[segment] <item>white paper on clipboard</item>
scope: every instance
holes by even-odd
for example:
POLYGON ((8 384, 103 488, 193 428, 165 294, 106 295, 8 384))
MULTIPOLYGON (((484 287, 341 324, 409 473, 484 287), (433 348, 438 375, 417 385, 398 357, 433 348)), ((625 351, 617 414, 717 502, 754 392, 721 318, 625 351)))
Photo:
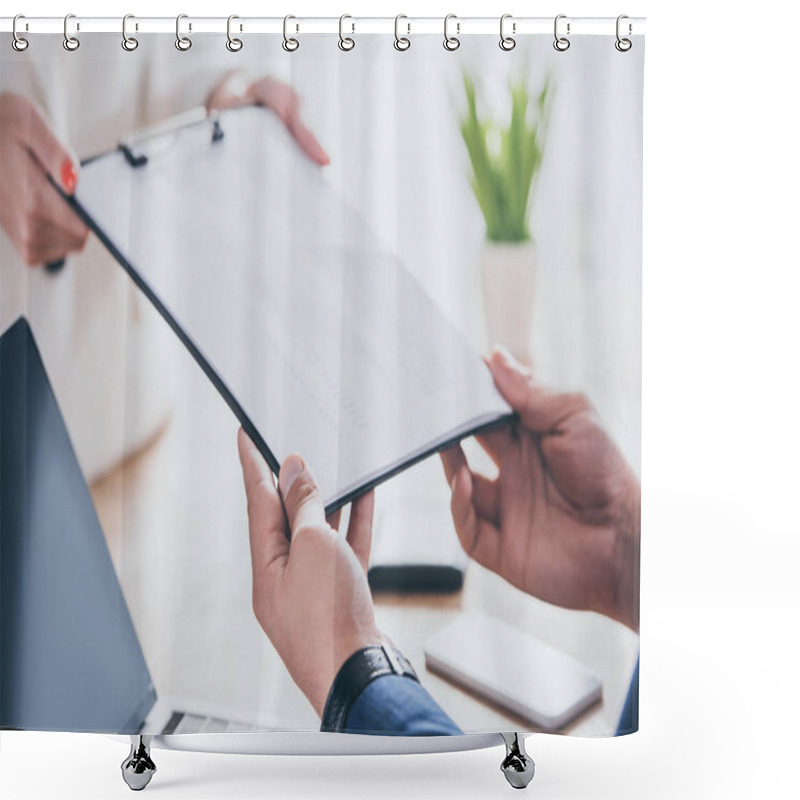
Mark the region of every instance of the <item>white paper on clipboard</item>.
POLYGON ((134 146, 92 159, 84 165, 73 204, 173 327, 242 422, 273 469, 290 453, 300 453, 317 479, 329 512, 378 482, 453 441, 509 419, 510 411, 478 354, 453 327, 394 255, 370 233, 360 216, 332 188, 318 167, 305 157, 273 114, 259 108, 241 108, 153 135, 134 146))

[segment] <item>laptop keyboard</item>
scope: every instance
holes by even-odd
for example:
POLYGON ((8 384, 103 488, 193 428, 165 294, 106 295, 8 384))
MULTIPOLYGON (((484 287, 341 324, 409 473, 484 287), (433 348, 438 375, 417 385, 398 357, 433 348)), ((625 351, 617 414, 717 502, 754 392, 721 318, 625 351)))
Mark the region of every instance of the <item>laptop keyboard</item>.
POLYGON ((249 732, 254 731, 265 731, 270 729, 258 725, 227 720, 210 716, 204 716, 181 712, 173 712, 169 721, 162 732, 162 735, 193 733, 249 732))

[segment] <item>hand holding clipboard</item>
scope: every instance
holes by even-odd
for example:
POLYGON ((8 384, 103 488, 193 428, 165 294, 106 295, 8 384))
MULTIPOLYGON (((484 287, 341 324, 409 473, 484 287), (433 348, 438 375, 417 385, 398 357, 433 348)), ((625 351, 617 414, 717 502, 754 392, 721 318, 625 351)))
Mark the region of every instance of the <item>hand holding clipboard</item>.
POLYGON ((23 260, 29 267, 47 263, 47 271, 56 271, 61 268, 68 253, 82 250, 88 235, 88 228, 70 208, 60 200, 59 192, 70 195, 74 192, 77 181, 76 159, 54 134, 46 120, 33 103, 21 96, 9 93, 0 96, 0 153, 3 179, 0 223, 23 260))
POLYGON ((329 513, 412 464, 466 436, 507 422, 512 416, 482 360, 397 259, 295 144, 283 125, 261 109, 243 107, 223 112, 182 117, 85 164, 77 194, 67 199, 163 317, 222 396, 275 474, 288 454, 301 452, 317 479, 329 513))

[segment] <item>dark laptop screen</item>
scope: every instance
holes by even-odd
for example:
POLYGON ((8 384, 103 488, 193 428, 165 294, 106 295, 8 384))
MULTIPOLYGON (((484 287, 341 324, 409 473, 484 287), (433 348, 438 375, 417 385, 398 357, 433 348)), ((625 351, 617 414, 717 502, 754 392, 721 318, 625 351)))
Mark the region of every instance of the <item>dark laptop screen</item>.
POLYGON ((0 337, 0 727, 20 729, 136 733, 155 700, 154 688, 85 482, 27 321, 21 318, 0 337))

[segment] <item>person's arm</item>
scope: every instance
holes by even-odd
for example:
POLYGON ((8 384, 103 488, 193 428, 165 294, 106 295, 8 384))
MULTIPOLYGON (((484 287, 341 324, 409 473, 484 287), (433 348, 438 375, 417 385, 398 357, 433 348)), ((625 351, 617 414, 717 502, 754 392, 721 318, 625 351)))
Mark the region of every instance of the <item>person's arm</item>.
POLYGON ((323 724, 320 730, 340 730, 351 733, 377 734, 424 735, 430 736, 459 735, 463 733, 421 684, 409 678, 390 675, 377 679, 369 684, 354 702, 342 728, 328 728, 323 724))
POLYGON ((462 733, 420 684, 412 665, 377 628, 367 575, 372 535, 373 495, 364 495, 353 503, 346 539, 338 533, 339 513, 325 520, 322 498, 310 472, 298 456, 289 456, 282 465, 277 486, 265 462, 243 430, 239 432, 239 449, 247 498, 253 573, 253 603, 255 614, 297 684, 321 717, 321 730, 360 733, 394 733, 410 735, 446 735, 462 733))
POLYGON ((455 529, 467 554, 520 589, 543 600, 567 608, 595 611, 610 617, 639 632, 639 601, 640 483, 613 441, 603 429, 586 397, 578 393, 555 393, 542 388, 505 350, 496 350, 488 362, 497 388, 519 417, 515 425, 483 434, 477 439, 499 469, 495 480, 473 471, 459 445, 441 454, 451 493, 451 506, 455 529))
POLYGON ((292 454, 282 463, 277 486, 267 463, 241 428, 238 441, 247 501, 253 576, 253 608, 257 619, 298 686, 321 717, 333 680, 348 657, 361 648, 383 644, 384 638, 375 621, 374 609, 366 575, 372 538, 373 493, 359 497, 352 505, 346 537, 338 532, 339 512, 326 520, 323 499, 310 472, 301 458, 292 454))
POLYGON ((321 731, 369 734, 431 735, 457 735, 463 733, 420 683, 411 665, 402 654, 389 644, 378 647, 367 647, 352 654, 339 671, 328 695, 321 722, 321 731))
POLYGON ((639 726, 638 721, 639 687, 639 660, 637 659, 636 666, 630 683, 626 700, 618 725, 616 733, 617 736, 627 735, 638 731, 639 726))

